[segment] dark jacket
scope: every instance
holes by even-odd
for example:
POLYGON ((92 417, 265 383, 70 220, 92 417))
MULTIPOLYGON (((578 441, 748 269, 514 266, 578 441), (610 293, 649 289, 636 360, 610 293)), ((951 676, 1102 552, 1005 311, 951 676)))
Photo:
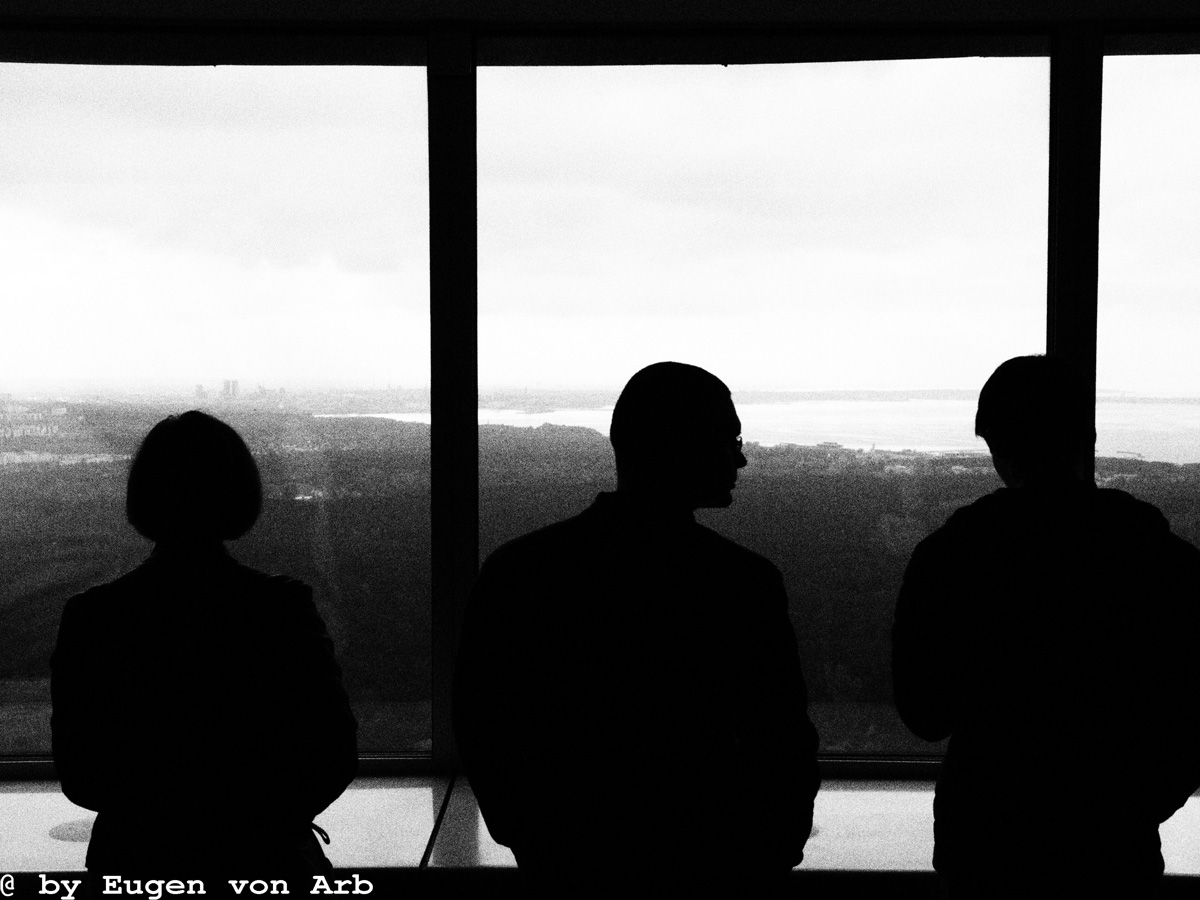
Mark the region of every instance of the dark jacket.
POLYGON ((156 552, 146 563, 121 578, 72 597, 65 608, 52 661, 53 753, 64 793, 71 801, 98 812, 88 853, 88 870, 112 874, 150 867, 166 873, 232 865, 244 872, 249 865, 277 867, 312 849, 309 822, 344 791, 356 769, 356 727, 330 641, 307 586, 290 578, 268 576, 239 564, 218 548, 204 554, 156 552))
POLYGON ((463 762, 493 838, 513 848, 523 869, 527 859, 588 864, 591 854, 601 854, 617 868, 685 863, 710 871, 732 861, 750 871, 757 865, 786 869, 798 863, 811 828, 813 801, 819 782, 815 761, 817 735, 806 714, 806 694, 781 576, 772 563, 697 524, 689 514, 667 522, 617 494, 602 494, 585 513, 509 543, 488 557, 472 594, 455 678, 455 729, 463 762))
POLYGON ((1200 551, 1172 534, 1160 511, 1122 492, 1083 485, 1002 489, 961 510, 916 548, 906 572, 896 611, 893 665, 896 704, 907 726, 926 740, 951 738, 935 799, 935 868, 951 877, 975 877, 984 872, 1020 871, 1025 879, 1090 870, 1111 878, 1153 878, 1164 871, 1157 829, 1200 785, 1200 718, 1196 714, 1200 672, 1192 662, 1194 643, 1200 635, 1200 551))

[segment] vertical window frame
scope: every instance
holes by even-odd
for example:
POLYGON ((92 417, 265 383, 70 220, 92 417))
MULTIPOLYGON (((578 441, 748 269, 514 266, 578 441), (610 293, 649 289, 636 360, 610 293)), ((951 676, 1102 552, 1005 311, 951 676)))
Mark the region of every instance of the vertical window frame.
POLYGON ((458 763, 451 724, 451 685, 459 625, 478 566, 479 499, 478 402, 478 264, 477 241, 476 81, 473 34, 447 30, 430 34, 427 69, 429 138, 431 378, 432 723, 432 762, 437 769, 451 769, 458 763))

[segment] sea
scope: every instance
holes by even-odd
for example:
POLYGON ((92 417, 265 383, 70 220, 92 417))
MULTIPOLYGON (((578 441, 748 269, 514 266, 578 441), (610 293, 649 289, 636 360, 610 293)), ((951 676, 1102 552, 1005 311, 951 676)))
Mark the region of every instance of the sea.
MULTIPOLYGON (((975 402, 971 400, 920 399, 892 400, 820 400, 777 403, 749 403, 737 405, 744 441, 768 445, 790 443, 810 446, 829 441, 851 449, 987 454, 985 442, 973 434, 975 402)), ((1097 456, 1124 457, 1183 464, 1200 462, 1200 402, 1175 402, 1103 400, 1097 404, 1097 456)), ((545 424, 588 427, 606 435, 610 425, 612 407, 531 412, 513 409, 479 409, 479 423, 533 428, 545 424)), ((429 412, 373 414, 393 420, 430 423, 429 412)))

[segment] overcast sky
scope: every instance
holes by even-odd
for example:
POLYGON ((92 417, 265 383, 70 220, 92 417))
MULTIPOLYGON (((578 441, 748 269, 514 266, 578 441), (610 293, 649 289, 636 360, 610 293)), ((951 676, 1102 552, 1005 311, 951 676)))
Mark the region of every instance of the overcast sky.
MULTIPOLYGON (((638 367, 664 357, 704 364, 737 389, 976 388, 1000 359, 1044 349, 1048 63, 1043 59, 969 59, 723 68, 483 69, 479 74, 481 380, 485 386, 617 387, 638 367)), ((245 389, 319 384, 424 386, 428 380, 427 198, 423 69, 110 68, 2 65, 0 71, 0 289, 5 321, 0 392, 46 388, 183 388, 237 378, 245 389)), ((1198 267, 1200 184, 1193 158, 1200 125, 1200 66, 1191 58, 1111 59, 1106 63, 1100 387, 1149 393, 1200 394, 1198 267)))

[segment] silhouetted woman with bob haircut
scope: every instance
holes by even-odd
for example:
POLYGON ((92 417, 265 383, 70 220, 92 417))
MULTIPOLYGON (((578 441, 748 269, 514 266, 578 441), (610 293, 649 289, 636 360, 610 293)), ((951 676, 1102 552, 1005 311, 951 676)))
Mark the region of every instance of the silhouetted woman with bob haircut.
POLYGON ((65 608, 52 661, 53 753, 65 796, 97 814, 87 855, 89 881, 97 897, 107 875, 127 878, 202 879, 210 896, 230 893, 228 879, 289 879, 292 893, 309 893, 313 874, 326 874, 329 867, 311 826, 313 818, 339 796, 355 775, 356 727, 330 641, 307 585, 289 578, 267 575, 235 562, 222 543, 248 533, 262 508, 257 464, 233 428, 206 413, 193 411, 159 421, 142 442, 129 471, 126 508, 129 523, 156 546, 147 561, 130 573, 71 598, 65 608))

